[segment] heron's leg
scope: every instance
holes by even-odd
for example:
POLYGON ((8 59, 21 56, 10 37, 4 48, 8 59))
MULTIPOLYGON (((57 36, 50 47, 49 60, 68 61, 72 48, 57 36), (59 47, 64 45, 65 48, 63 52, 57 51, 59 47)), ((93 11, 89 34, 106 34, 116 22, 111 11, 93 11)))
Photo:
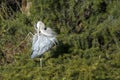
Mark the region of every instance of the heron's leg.
POLYGON ((42 58, 40 58, 40 66, 42 69, 42 58))
POLYGON ((35 35, 31 33, 33 32, 29 32, 26 37, 25 39, 29 37, 31 38, 30 35, 34 36, 35 35))
POLYGON ((30 34, 33 36, 35 36, 31 33, 33 32, 29 32, 25 38, 24 37, 24 41, 23 39, 19 44, 20 45, 18 45, 14 48, 13 52, 25 41, 30 37, 30 38, 32 41, 32 37, 31 39, 30 34))
POLYGON ((32 32, 27 33, 30 34, 33 36, 35 34, 32 34, 32 32))

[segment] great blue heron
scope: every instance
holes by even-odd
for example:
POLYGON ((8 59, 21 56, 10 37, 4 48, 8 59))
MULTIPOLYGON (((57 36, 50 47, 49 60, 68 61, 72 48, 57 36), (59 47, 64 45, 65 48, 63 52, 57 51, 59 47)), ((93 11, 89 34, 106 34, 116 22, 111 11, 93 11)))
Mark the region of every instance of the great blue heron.
MULTIPOLYGON (((58 43, 57 39, 56 38, 56 34, 51 28, 47 27, 45 27, 44 23, 42 21, 38 21, 36 25, 35 24, 35 28, 37 32, 34 36, 33 34, 32 48, 31 58, 34 58, 39 57, 44 53, 50 49, 54 44, 58 43)), ((42 66, 42 62, 40 58, 40 63, 42 66)))

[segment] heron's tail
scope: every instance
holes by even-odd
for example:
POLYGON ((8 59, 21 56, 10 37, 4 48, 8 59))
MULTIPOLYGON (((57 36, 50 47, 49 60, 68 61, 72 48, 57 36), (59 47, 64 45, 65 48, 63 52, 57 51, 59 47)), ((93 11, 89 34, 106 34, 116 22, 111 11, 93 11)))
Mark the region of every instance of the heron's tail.
POLYGON ((57 45, 59 45, 59 43, 57 39, 56 38, 54 44, 57 45))

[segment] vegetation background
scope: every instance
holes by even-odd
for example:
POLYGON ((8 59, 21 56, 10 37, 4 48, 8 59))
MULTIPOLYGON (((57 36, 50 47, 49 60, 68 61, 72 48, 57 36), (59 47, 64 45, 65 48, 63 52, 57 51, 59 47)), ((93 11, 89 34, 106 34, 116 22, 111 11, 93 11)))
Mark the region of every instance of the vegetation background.
POLYGON ((24 14, 20 9, 21 4, 20 4, 15 0, 0 0, 0 80, 120 80, 120 0, 27 0, 33 3, 31 7, 29 15, 24 14), (34 25, 38 20, 42 20, 45 24, 47 26, 51 27, 58 35, 57 37, 60 45, 55 46, 49 51, 44 54, 43 57, 44 64, 42 69, 40 68, 39 63, 39 59, 30 59, 31 47, 31 40, 32 36, 26 36, 30 32, 34 33, 34 25))

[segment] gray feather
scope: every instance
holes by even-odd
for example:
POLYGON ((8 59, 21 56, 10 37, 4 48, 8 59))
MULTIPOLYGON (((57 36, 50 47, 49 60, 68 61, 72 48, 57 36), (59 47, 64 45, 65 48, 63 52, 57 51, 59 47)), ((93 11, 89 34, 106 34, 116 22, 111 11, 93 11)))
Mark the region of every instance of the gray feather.
POLYGON ((31 58, 39 57, 40 56, 45 52, 49 50, 55 43, 56 41, 56 37, 50 37, 43 35, 45 34, 40 34, 40 36, 34 35, 33 40, 32 46, 33 44, 32 49, 32 53, 31 58))

